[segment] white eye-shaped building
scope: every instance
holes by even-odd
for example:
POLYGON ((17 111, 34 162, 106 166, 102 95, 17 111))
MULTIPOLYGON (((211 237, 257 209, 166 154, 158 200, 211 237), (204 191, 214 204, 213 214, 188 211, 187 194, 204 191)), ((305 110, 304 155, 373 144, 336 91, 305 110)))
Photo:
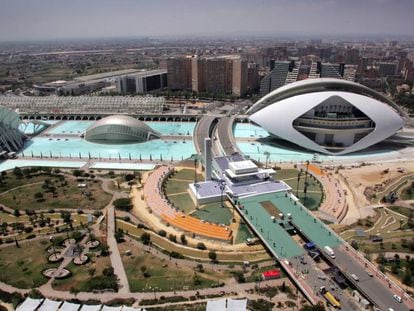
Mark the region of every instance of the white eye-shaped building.
POLYGON ((106 117, 96 122, 87 129, 85 133, 85 139, 92 142, 101 143, 124 143, 143 142, 155 138, 159 138, 160 135, 143 122, 129 116, 121 115, 115 115, 106 117))
POLYGON ((362 85, 345 80, 326 78, 319 79, 309 79, 292 83, 279 88, 266 95, 253 105, 248 112, 250 120, 259 125, 272 135, 296 144, 304 148, 326 154, 335 155, 341 155, 365 149, 388 138, 393 135, 403 127, 404 121, 398 112, 398 107, 388 98, 362 85))

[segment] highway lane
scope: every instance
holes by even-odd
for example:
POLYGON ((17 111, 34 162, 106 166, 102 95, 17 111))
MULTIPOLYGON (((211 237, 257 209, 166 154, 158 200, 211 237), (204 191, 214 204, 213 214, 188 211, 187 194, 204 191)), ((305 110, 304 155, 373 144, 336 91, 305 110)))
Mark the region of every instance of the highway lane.
POLYGON ((214 123, 217 118, 216 116, 205 116, 201 119, 200 119, 196 126, 195 133, 195 140, 196 150, 198 154, 203 154, 204 144, 204 139, 210 137, 210 129, 211 127, 214 123))
POLYGON ((232 131, 232 127, 235 117, 233 116, 231 117, 222 117, 219 121, 217 125, 217 129, 218 137, 220 143, 225 154, 226 155, 231 155, 239 151, 233 137, 232 131))
MULTIPOLYGON (((336 257, 333 261, 342 272, 347 275, 350 280, 362 291, 368 295, 378 306, 382 310, 386 311, 390 308, 392 308, 396 311, 409 311, 410 309, 406 304, 397 302, 393 297, 393 293, 390 288, 387 287, 385 282, 380 280, 378 275, 369 276, 368 271, 357 259, 344 249, 340 248, 335 248, 335 255, 336 257), (359 279, 359 281, 355 281, 350 278, 350 274, 355 274, 359 279)), ((403 293, 396 293, 401 297, 403 293)))

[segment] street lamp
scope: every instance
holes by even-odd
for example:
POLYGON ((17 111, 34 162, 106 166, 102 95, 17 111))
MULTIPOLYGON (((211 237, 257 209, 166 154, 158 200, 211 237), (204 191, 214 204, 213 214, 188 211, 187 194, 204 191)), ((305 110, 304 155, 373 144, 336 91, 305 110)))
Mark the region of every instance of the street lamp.
POLYGON ((265 151, 264 154, 266 157, 265 167, 267 170, 268 166, 268 163, 270 155, 271 154, 267 151, 265 151))
POLYGON ((225 187, 225 182, 222 180, 220 180, 219 183, 219 187, 221 191, 221 208, 224 208, 223 195, 223 194, 225 187))
POLYGON ((308 159, 306 162, 306 171, 305 175, 304 192, 304 205, 306 206, 307 192, 308 181, 307 183, 308 177, 309 161, 308 159))
POLYGON ((296 195, 299 199, 299 197, 298 193, 300 180, 302 172, 302 169, 300 169, 299 173, 298 171, 297 180, 297 186, 296 195))

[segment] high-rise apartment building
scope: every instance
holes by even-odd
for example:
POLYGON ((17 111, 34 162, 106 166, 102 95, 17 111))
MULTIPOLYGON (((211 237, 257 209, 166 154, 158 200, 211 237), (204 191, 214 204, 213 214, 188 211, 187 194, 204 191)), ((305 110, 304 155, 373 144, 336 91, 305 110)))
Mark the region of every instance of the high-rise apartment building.
POLYGON ((168 81, 168 88, 174 91, 181 90, 188 91, 192 89, 192 56, 186 56, 182 57, 178 57, 168 58, 166 61, 166 67, 168 74, 167 73, 168 81))
POLYGON ((227 56, 207 57, 194 57, 192 60, 192 90, 196 92, 206 92, 220 94, 233 94, 237 96, 242 96, 246 93, 247 87, 247 62, 237 55, 225 55, 227 56))

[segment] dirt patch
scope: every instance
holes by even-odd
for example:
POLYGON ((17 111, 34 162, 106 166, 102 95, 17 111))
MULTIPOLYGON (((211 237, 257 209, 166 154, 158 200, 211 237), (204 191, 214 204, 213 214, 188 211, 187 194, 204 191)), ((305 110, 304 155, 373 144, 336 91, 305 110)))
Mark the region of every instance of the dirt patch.
POLYGON ((270 201, 262 201, 264 202, 260 202, 260 204, 271 216, 275 216, 276 218, 280 212, 280 210, 270 201))

